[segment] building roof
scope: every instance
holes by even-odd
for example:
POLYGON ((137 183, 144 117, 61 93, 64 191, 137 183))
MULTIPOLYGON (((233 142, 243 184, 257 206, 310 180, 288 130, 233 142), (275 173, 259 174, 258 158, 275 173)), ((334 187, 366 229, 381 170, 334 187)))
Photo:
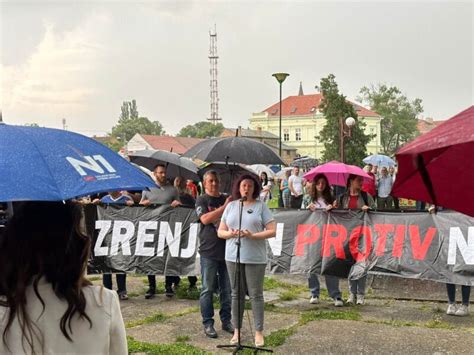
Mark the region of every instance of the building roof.
MULTIPOLYGON (((257 138, 264 139, 268 139, 263 143, 269 146, 277 149, 279 148, 278 143, 279 137, 273 133, 259 129, 247 129, 239 127, 240 128, 224 128, 223 132, 221 133, 221 137, 235 136, 236 131, 240 129, 240 135, 241 137, 253 139, 257 138)), ((298 149, 287 145, 282 142, 282 150, 296 150, 298 149)))
POLYGON ((418 119, 417 126, 418 131, 422 134, 424 134, 430 131, 434 128, 441 124, 441 123, 446 122, 441 120, 435 121, 431 118, 428 118, 424 119, 418 119))
POLYGON ((261 138, 274 139, 278 140, 279 138, 278 136, 270 132, 259 129, 249 129, 238 127, 240 128, 224 128, 223 133, 222 131, 221 136, 235 136, 237 130, 240 130, 240 134, 242 137, 251 138, 261 138))
MULTIPOLYGON (((323 95, 319 93, 318 94, 290 96, 282 100, 282 116, 291 116, 314 115, 315 112, 319 107, 323 95)), ((358 115, 364 117, 380 117, 379 114, 353 102, 345 100, 353 105, 358 115)), ((263 111, 268 113, 271 116, 279 116, 279 101, 263 111)))
POLYGON ((184 154, 189 148, 204 140, 199 138, 183 137, 164 136, 148 135, 140 134, 143 139, 154 149, 160 150, 171 151, 178 154, 184 154))

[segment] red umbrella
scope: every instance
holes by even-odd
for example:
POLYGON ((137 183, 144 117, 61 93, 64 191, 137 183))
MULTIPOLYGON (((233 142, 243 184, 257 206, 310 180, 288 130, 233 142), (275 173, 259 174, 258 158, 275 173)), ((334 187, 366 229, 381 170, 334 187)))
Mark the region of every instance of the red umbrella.
POLYGON ((333 161, 320 165, 312 169, 303 176, 307 180, 311 180, 318 174, 324 174, 328 179, 329 184, 333 185, 342 186, 346 186, 347 180, 350 174, 361 176, 365 181, 373 180, 371 179, 373 178, 360 168, 356 166, 344 164, 337 161, 333 161))
POLYGON ((399 171, 392 192, 396 196, 424 201, 455 210, 474 217, 474 105, 467 109, 441 124, 428 133, 423 135, 401 148, 396 155, 399 166, 399 171))

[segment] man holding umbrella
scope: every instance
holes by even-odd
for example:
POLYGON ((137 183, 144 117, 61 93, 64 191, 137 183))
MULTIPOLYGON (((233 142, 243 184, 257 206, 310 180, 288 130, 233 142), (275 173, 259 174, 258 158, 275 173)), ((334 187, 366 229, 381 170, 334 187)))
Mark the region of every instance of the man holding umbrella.
MULTIPOLYGON (((180 205, 178 192, 174 186, 168 183, 166 175, 166 166, 162 164, 158 164, 153 171, 157 184, 157 188, 150 188, 150 191, 143 191, 142 196, 141 205, 148 206, 152 204, 165 205, 171 205, 171 207, 176 207, 180 205)), ((171 286, 178 286, 180 280, 179 276, 165 276, 165 288, 166 296, 171 297, 175 294, 171 286)), ((156 279, 155 275, 148 275, 149 288, 145 295, 146 300, 154 297, 156 292, 156 279)))

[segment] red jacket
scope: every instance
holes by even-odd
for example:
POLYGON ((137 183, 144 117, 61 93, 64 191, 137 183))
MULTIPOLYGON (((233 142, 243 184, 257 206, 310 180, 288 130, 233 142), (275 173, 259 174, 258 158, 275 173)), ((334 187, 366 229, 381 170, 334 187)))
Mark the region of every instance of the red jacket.
POLYGON ((362 187, 362 191, 366 192, 372 196, 373 198, 376 194, 375 176, 372 172, 366 173, 372 177, 372 178, 370 181, 366 182, 363 183, 362 187))

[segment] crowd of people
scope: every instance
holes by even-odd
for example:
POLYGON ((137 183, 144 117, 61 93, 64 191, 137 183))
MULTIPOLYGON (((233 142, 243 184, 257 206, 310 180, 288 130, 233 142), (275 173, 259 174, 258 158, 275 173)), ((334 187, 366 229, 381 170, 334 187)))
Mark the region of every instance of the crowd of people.
MULTIPOLYGON (((103 287, 94 286, 85 278, 90 240, 79 232, 78 205, 71 202, 32 202, 24 204, 11 218, 0 242, 0 322, 4 330, 0 348, 0 352, 52 352, 70 351, 70 339, 83 352, 126 354, 127 350, 125 331, 120 311, 119 300, 128 300, 125 274, 116 274, 118 292, 112 292, 112 274, 103 274, 103 287), (94 342, 92 338, 105 340, 94 342)), ((167 178, 165 165, 157 165, 153 171, 157 187, 146 191, 113 192, 91 199, 94 204, 140 205, 144 206, 161 205, 194 208, 201 224, 199 239, 202 284, 199 301, 204 333, 211 338, 216 338, 213 296, 218 293, 220 305, 219 315, 222 329, 232 335, 229 343, 236 344, 240 338, 245 296, 249 296, 252 307, 255 332, 255 346, 264 346, 264 305, 263 288, 267 257, 265 239, 275 237, 276 224, 268 205, 274 194, 273 183, 264 172, 258 180, 254 175, 244 175, 237 179, 230 194, 221 193, 219 174, 211 169, 204 174, 201 186, 177 176, 172 184, 167 178)), ((398 208, 398 200, 391 195, 391 189, 396 176, 393 168, 364 167, 374 180, 366 184, 360 176, 350 175, 344 189, 331 186, 325 174, 318 174, 309 182, 302 178, 298 167, 288 170, 282 180, 277 183, 283 207, 287 208, 331 211, 336 208, 361 210, 398 208)), ((455 304, 456 285, 447 284, 448 302, 447 315, 468 316, 470 286, 462 286, 462 303, 458 308, 455 304)), ((347 303, 361 305, 365 304, 366 276, 356 280, 350 280, 347 303)), ((336 307, 344 306, 337 276, 324 276, 328 292, 336 307)), ((320 286, 318 275, 309 274, 310 304, 319 304, 320 286)), ((173 297, 180 282, 180 276, 165 274, 165 293, 167 297, 173 297)), ((145 294, 146 299, 155 298, 156 290, 156 275, 148 275, 149 287, 145 294)), ((189 276, 189 287, 196 289, 197 277, 189 276)))

